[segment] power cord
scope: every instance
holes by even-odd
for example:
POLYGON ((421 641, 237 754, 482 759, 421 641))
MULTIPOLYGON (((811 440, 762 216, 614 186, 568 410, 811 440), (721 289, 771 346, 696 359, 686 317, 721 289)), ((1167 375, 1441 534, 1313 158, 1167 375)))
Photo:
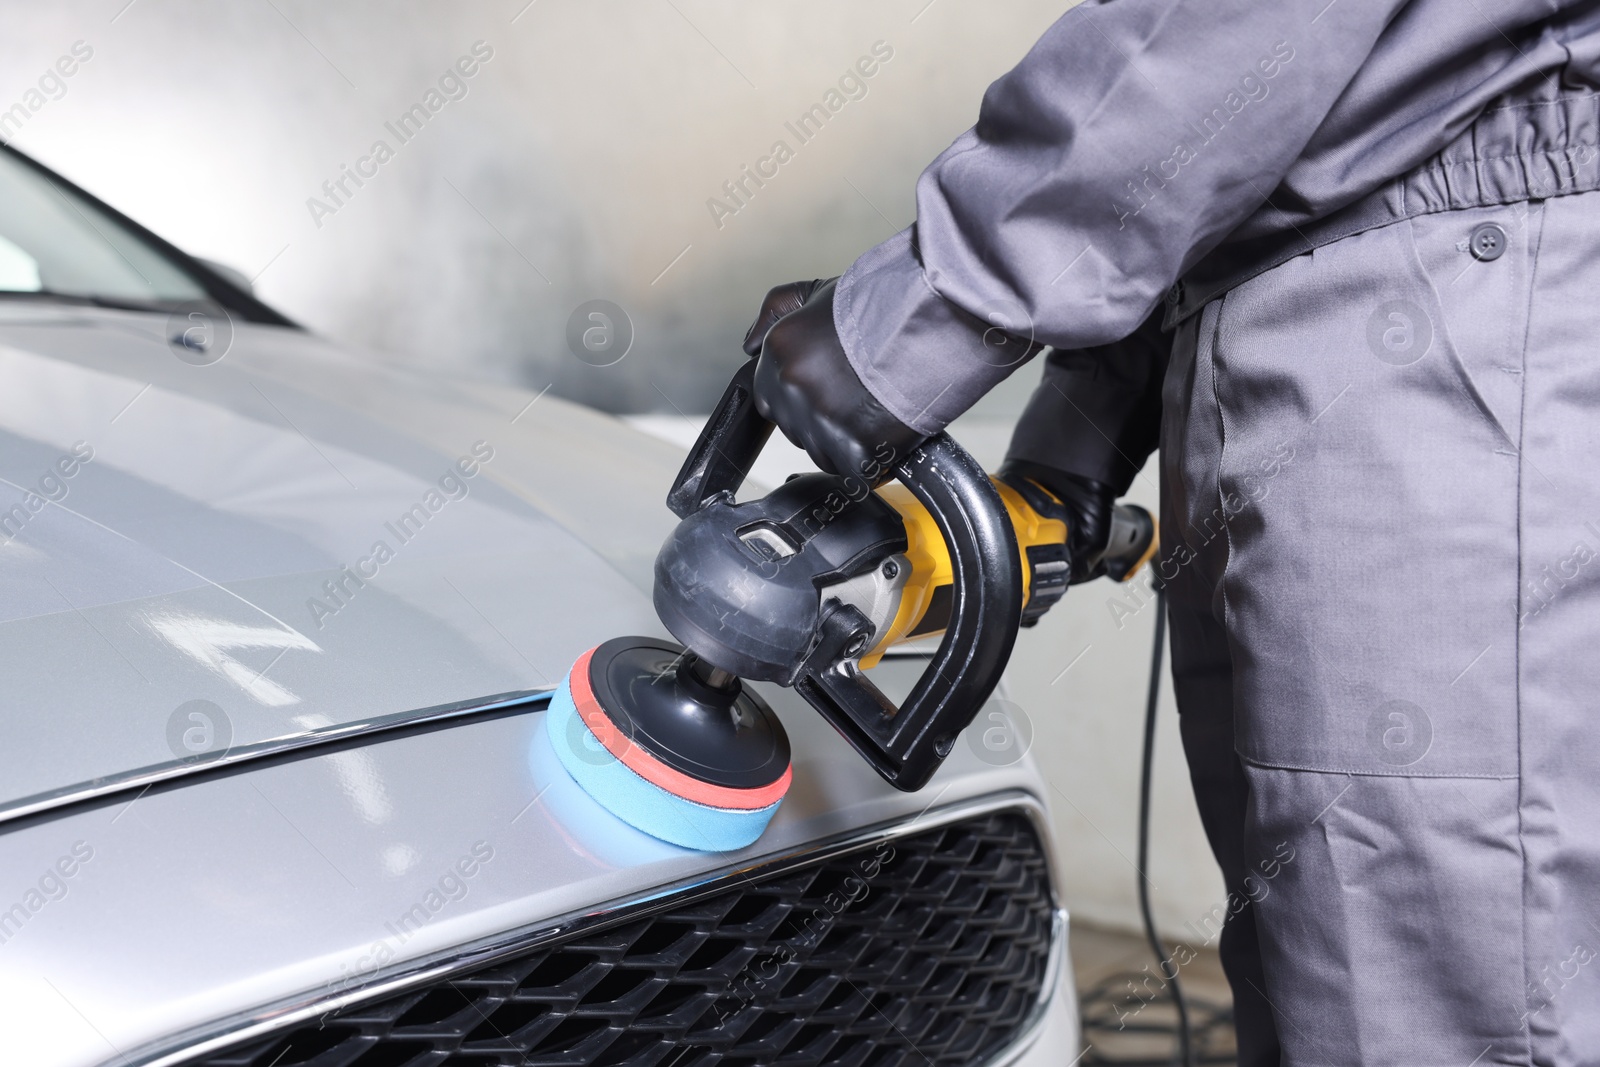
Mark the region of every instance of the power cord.
POLYGON ((1166 632, 1166 596, 1164 586, 1156 579, 1156 613, 1150 675, 1148 684, 1142 755, 1138 831, 1137 887, 1140 910, 1146 939, 1156 957, 1158 971, 1169 986, 1177 1016, 1178 1043, 1181 1067, 1195 1067, 1192 1045, 1192 1032, 1188 1008, 1178 977, 1177 968, 1159 938, 1154 922, 1149 896, 1149 881, 1145 874, 1148 868, 1154 742, 1166 632))
POLYGON ((1170 1021, 1157 1015, 1138 1018, 1150 1003, 1138 991, 1141 983, 1148 989, 1149 972, 1122 972, 1105 978, 1080 996, 1080 1013, 1085 1038, 1090 1040, 1090 1048, 1083 1058, 1083 1064, 1115 1064, 1121 1067, 1183 1067, 1234 1062, 1231 1005, 1204 1003, 1192 1006, 1182 989, 1176 964, 1162 943, 1155 927, 1145 872, 1148 868, 1154 745, 1166 633, 1166 592, 1159 580, 1155 584, 1156 617, 1144 726, 1138 821, 1138 899, 1145 938, 1156 959, 1158 977, 1169 994, 1174 1016, 1170 1021), (1162 1037, 1177 1039, 1176 1057, 1155 1050, 1152 1042, 1162 1037), (1123 1055, 1112 1054, 1116 1045, 1128 1046, 1123 1055))
MULTIPOLYGON (((1177 1061, 1177 1021, 1170 998, 1146 999, 1151 994, 1135 992, 1151 978, 1148 971, 1125 971, 1109 975, 1080 993, 1080 1010, 1084 1040, 1089 1044, 1077 1067, 1172 1067, 1177 1061)), ((1192 1048, 1197 1066, 1237 1064, 1231 1005, 1190 997, 1188 1005, 1192 1030, 1192 1048)))

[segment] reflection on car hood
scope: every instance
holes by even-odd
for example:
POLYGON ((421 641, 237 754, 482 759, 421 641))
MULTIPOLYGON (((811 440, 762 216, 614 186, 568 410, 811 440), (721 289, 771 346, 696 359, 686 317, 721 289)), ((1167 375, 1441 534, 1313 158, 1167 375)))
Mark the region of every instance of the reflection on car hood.
POLYGON ((661 500, 679 459, 674 451, 596 413, 529 393, 420 379, 358 358, 297 330, 237 325, 224 359, 205 367, 177 358, 163 315, 17 305, 0 309, 0 688, 9 740, 0 750, 0 806, 104 777, 163 764, 206 745, 251 744, 329 726, 556 684, 583 649, 620 633, 661 633, 648 597, 649 559, 673 520, 661 500), (199 707, 216 723, 190 718, 199 707))

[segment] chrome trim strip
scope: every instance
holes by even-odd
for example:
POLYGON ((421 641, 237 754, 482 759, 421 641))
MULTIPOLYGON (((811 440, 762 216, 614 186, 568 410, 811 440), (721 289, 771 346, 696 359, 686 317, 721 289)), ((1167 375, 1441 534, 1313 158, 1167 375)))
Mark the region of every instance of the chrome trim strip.
POLYGON ((82 802, 104 798, 119 793, 145 789, 182 778, 338 743, 359 737, 377 737, 406 728, 476 715, 525 703, 545 700, 555 689, 551 687, 519 691, 326 726, 230 749, 216 756, 152 765, 0 803, 0 832, 5 832, 4 824, 82 802))
POLYGON ((1048 995, 1042 994, 1018 1039, 999 1056, 1010 1057, 1024 1040, 1030 1041, 1043 1021, 1060 977, 1060 962, 1065 951, 1065 917, 1057 892, 1047 812, 1042 802, 1031 793, 1013 789, 931 810, 904 821, 880 825, 675 883, 648 892, 516 930, 392 968, 386 975, 353 991, 335 994, 312 992, 171 1036, 103 1062, 131 1067, 169 1067, 354 1004, 382 998, 545 945, 583 929, 614 925, 658 909, 669 896, 675 904, 692 902, 720 892, 756 873, 769 878, 840 855, 993 812, 1015 810, 1028 817, 1047 855, 1054 911, 1048 995))

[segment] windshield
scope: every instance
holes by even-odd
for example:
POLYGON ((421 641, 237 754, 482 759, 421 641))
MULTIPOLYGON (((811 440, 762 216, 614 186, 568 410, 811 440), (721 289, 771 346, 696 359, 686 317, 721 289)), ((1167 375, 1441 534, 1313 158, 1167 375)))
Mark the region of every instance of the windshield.
POLYGON ((120 306, 165 308, 175 303, 206 300, 207 292, 178 266, 90 202, 9 154, 0 152, 0 296, 29 295, 77 299, 120 306))

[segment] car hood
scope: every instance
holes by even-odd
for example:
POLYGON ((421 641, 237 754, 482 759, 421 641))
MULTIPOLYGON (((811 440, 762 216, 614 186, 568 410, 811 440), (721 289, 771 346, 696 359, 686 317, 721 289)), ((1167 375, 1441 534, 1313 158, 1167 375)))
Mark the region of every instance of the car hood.
POLYGON ((681 454, 609 417, 534 393, 428 379, 379 365, 296 329, 235 324, 204 354, 173 340, 187 325, 157 314, 15 305, 0 310, 0 690, 7 711, 8 743, 0 748, 0 813, 183 759, 438 707, 551 688, 584 649, 619 633, 662 633, 648 600, 651 557, 673 521, 662 500, 681 454))
MULTIPOLYGON (((1007 754, 968 734, 923 793, 900 793, 881 781, 792 690, 758 684, 790 733, 795 773, 790 793, 760 841, 734 855, 697 853, 646 837, 597 806, 560 767, 536 704, 340 741, 337 736, 414 713, 549 688, 584 649, 624 633, 662 634, 649 602, 654 553, 675 522, 662 500, 684 454, 611 418, 532 392, 411 377, 292 329, 238 325, 221 361, 195 367, 168 340, 187 324, 132 312, 0 306, 0 686, 8 731, 0 756, 0 868, 14 874, 0 901, 0 1060, 44 1064, 142 1063, 244 1025, 269 1025, 481 946, 554 930, 887 828, 935 827, 977 805, 1040 808, 1044 787, 1026 746, 1007 754), (283 748, 335 735, 297 753, 215 767, 196 752, 283 748), (454 879, 463 855, 494 858, 469 884, 454 879), (419 900, 430 918, 413 932, 419 900)), ((876 682, 899 700, 925 667, 909 657, 875 667, 876 682)))

